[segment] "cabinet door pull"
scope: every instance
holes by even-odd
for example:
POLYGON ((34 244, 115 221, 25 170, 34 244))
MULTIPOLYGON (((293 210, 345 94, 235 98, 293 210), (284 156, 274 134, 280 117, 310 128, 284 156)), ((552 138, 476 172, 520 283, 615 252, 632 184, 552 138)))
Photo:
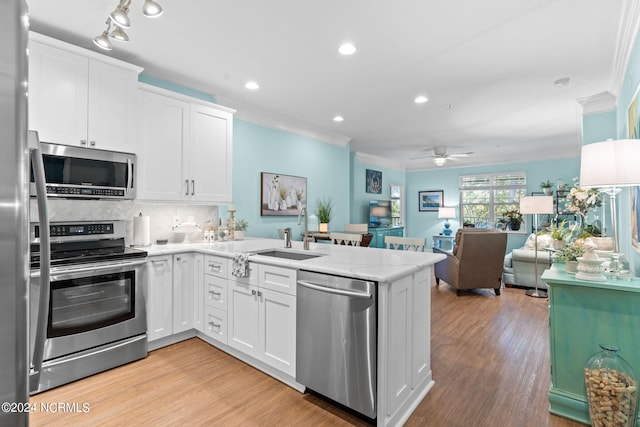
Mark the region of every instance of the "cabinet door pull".
POLYGON ((260 298, 262 296, 262 292, 260 291, 258 291, 257 294, 260 298))
POLYGON ((255 296, 256 295, 256 291, 254 289, 253 291, 252 289, 251 294, 255 296))
POLYGON ((215 297, 220 297, 222 293, 214 291, 209 291, 209 295, 210 294, 215 297))
POLYGON ((193 180, 191 180, 191 184, 192 188, 191 194, 192 196, 195 195, 195 181, 193 180))
POLYGON ((213 271, 214 270, 218 272, 220 272, 222 268, 222 265, 218 263, 211 263, 211 261, 208 265, 208 268, 213 271))
POLYGON ((210 321, 212 322, 208 322, 209 326, 212 328, 220 328, 221 325, 219 324, 214 323, 216 322, 210 321))
POLYGON ((81 145, 87 145, 87 141, 85 139, 81 139, 80 142, 81 145))
POLYGON ((185 195, 189 196, 189 181, 187 180, 185 180, 186 189, 185 191, 185 195))
POLYGON ((93 140, 91 140, 89 144, 90 144, 90 146, 94 147, 96 144, 97 143, 93 140))

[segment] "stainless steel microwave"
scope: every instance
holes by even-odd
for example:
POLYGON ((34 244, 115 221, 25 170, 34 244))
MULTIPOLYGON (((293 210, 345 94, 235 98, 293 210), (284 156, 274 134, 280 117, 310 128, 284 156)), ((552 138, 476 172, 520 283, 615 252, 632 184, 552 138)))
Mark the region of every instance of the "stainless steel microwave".
MULTIPOLYGON (((61 145, 42 142, 41 147, 45 172, 47 197, 95 199, 134 199, 135 195, 134 186, 134 168, 136 161, 136 154, 61 145)), ((30 196, 35 197, 36 193, 33 173, 31 173, 30 196)))

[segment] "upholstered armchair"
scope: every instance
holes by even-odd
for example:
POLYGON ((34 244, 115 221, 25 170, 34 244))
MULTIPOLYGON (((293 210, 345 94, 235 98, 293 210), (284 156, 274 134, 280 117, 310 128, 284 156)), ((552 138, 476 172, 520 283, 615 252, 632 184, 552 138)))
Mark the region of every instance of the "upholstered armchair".
POLYGON ((437 286, 442 280, 456 289, 458 297, 463 289, 489 288, 494 289, 496 295, 500 295, 503 266, 507 242, 507 233, 486 229, 459 229, 456 235, 454 250, 450 252, 437 248, 433 248, 433 253, 441 253, 447 256, 446 259, 435 264, 435 276, 437 286))

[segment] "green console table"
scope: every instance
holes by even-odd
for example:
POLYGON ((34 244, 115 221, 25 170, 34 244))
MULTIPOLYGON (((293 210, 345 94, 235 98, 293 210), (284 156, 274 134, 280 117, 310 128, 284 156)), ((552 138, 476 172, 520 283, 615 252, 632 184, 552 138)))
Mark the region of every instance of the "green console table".
POLYGON ((384 239, 385 236, 394 236, 403 237, 404 233, 404 226, 396 226, 392 227, 386 227, 372 228, 370 227, 368 231, 373 234, 371 243, 368 247, 385 248, 384 239))
POLYGON ((590 425, 584 382, 584 366, 591 356, 600 351, 599 344, 613 344, 620 348, 620 354, 631 366, 638 380, 640 377, 640 278, 635 278, 631 281, 622 281, 610 280, 602 282, 576 280, 575 276, 566 272, 561 264, 556 264, 542 274, 542 279, 548 284, 549 306, 549 324, 551 379, 549 398, 551 413, 590 425))

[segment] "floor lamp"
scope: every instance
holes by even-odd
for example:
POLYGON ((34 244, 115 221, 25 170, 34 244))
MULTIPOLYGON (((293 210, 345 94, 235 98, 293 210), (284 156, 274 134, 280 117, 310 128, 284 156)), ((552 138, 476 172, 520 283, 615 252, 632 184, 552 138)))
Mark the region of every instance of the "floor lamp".
POLYGON ((583 145, 581 155, 580 188, 596 188, 605 193, 609 194, 614 245, 614 251, 612 255, 611 272, 614 277, 620 278, 620 245, 618 231, 618 225, 616 201, 617 194, 621 191, 621 187, 626 187, 640 185, 640 167, 636 164, 640 156, 640 139, 611 140, 583 145))
POLYGON ((450 227, 449 219, 453 219, 456 218, 456 209, 452 207, 440 207, 438 211, 438 219, 445 219, 444 228, 442 234, 448 236, 452 234, 452 231, 450 227))
POLYGON ((550 214, 554 212, 553 203, 553 196, 524 196, 520 198, 520 213, 525 214, 534 214, 534 220, 535 251, 534 260, 535 284, 535 289, 530 289, 526 291, 526 295, 532 297, 543 298, 547 298, 547 292, 538 290, 538 282, 539 278, 538 273, 538 266, 537 262, 538 258, 538 246, 537 241, 538 236, 536 230, 538 222, 538 214, 550 214))

